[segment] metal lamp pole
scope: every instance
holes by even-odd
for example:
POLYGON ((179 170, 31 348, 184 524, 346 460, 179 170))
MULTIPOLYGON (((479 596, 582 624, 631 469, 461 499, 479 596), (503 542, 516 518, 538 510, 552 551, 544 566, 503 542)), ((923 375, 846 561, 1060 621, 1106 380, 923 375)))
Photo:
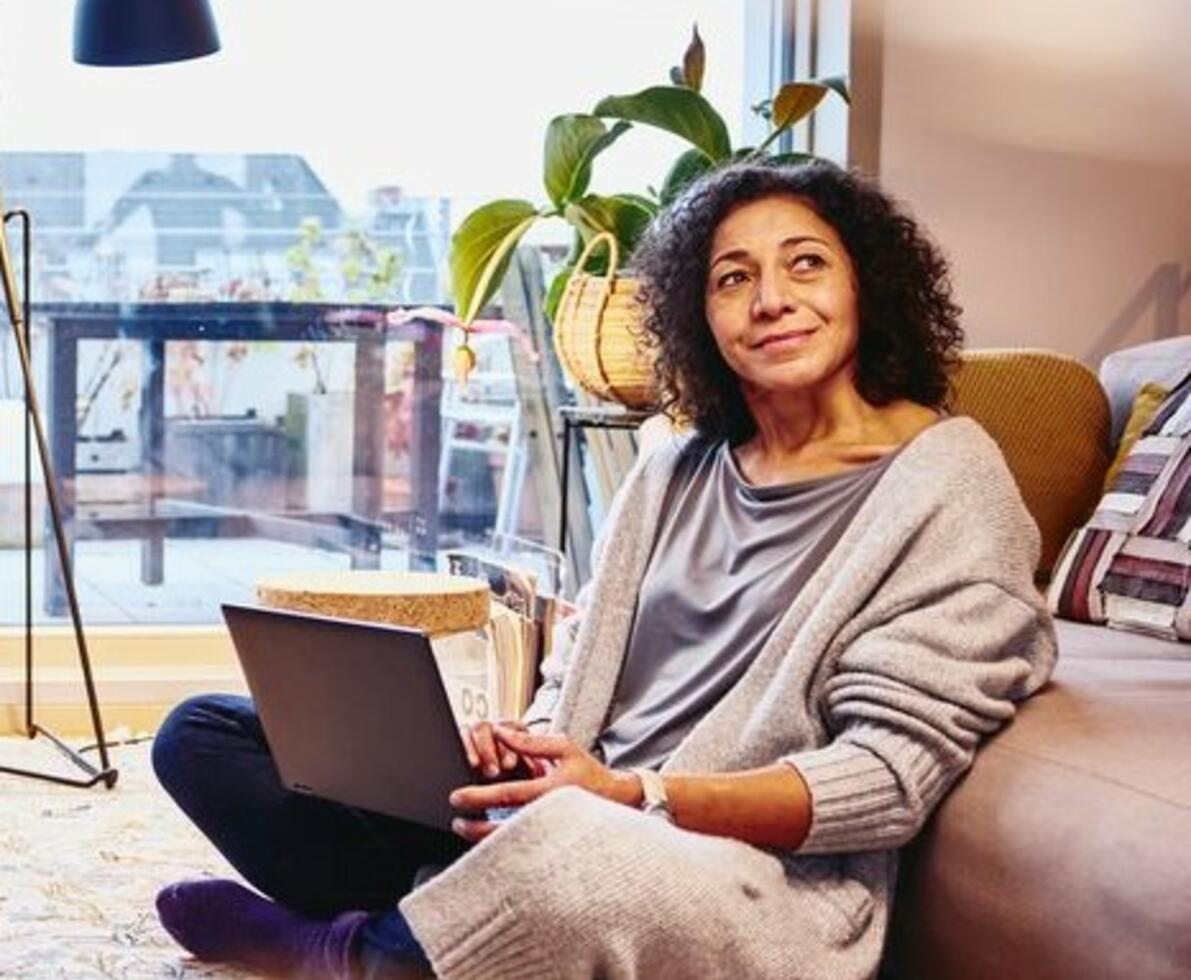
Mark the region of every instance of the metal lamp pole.
MULTIPOLYGON (((0 772, 85 788, 101 782, 109 789, 115 785, 119 771, 111 767, 79 607, 71 562, 63 531, 57 486, 36 395, 31 361, 28 329, 31 285, 31 255, 30 216, 26 210, 3 212, 3 222, 0 226, 0 276, 22 371, 26 401, 25 487, 26 515, 25 733, 31 739, 40 734, 49 739, 71 762, 85 773, 84 777, 73 778, 28 769, 0 766, 0 772), (33 711, 32 657, 30 471, 28 436, 30 422, 35 436, 64 584, 68 600, 96 743, 82 750, 97 749, 99 758, 98 767, 34 720, 33 711), (19 296, 8 247, 6 225, 11 218, 18 218, 22 223, 24 301, 19 296)), ((0 213, 4 205, 0 196, 0 213)))

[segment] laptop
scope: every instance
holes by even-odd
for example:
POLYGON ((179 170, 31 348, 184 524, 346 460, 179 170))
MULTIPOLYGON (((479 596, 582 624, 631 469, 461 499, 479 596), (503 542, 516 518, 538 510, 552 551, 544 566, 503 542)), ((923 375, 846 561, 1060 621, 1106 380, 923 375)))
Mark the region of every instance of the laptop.
POLYGON ((291 789, 448 831, 456 813, 448 803, 449 791, 475 781, 427 635, 419 630, 244 605, 222 604, 222 610, 283 783, 291 789))

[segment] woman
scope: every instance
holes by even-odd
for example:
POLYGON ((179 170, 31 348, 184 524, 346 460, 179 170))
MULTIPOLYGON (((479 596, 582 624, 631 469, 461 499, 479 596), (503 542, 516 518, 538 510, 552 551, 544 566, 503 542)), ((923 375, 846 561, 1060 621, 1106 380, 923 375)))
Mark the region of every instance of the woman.
POLYGON ((567 623, 524 724, 478 728, 467 739, 473 764, 499 774, 525 760, 534 777, 458 789, 451 800, 462 812, 521 807, 506 823, 460 819, 455 830, 471 849, 336 805, 290 796, 278 787, 250 706, 206 699, 178 708, 159 737, 154 759, 164 784, 246 878, 281 905, 227 882, 185 883, 163 892, 158 907, 170 933, 203 958, 239 960, 267 971, 369 977, 428 960, 442 977, 869 977, 877 968, 893 891, 897 848, 910 840, 977 750, 1048 677, 1055 655, 1051 625, 1031 581, 1039 537, 995 445, 974 422, 941 415, 960 332, 942 257, 878 189, 832 166, 819 163, 792 168, 737 164, 701 180, 655 222, 637 255, 663 389, 696 435, 667 442, 634 468, 611 509, 579 615, 567 623))

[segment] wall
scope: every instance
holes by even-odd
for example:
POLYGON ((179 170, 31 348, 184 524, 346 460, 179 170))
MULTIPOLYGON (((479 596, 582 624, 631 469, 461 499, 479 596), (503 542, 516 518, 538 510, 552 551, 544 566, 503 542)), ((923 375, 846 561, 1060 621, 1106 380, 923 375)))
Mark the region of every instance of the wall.
POLYGON ((1191 64, 1185 45, 1191 34, 1191 5, 1184 0, 996 0, 892 0, 855 5, 854 82, 880 105, 880 113, 866 118, 860 165, 877 166, 885 185, 909 204, 951 256, 970 346, 1040 346, 1061 350, 1094 364, 1106 351, 1154 337, 1191 332, 1191 64))

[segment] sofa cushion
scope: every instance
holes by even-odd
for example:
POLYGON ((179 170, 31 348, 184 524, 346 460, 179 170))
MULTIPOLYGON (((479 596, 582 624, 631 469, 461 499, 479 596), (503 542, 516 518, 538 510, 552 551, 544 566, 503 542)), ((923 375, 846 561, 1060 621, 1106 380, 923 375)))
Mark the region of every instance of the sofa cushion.
POLYGON ((1131 977, 1166 980, 1191 976, 1191 797, 1191 663, 1180 646, 1095 627, 1059 623, 1060 659, 1051 685, 1021 707, 1017 719, 980 752, 970 773, 944 802, 925 831, 904 856, 888 959, 894 976, 908 980, 1002 980, 1131 977))
POLYGON ((1040 580, 1046 579, 1070 531, 1086 519, 1098 501, 1109 458, 1108 447, 1109 413, 1105 396, 1095 375, 1075 359, 1048 351, 987 349, 965 352, 954 378, 953 411, 973 417, 987 430, 1000 448, 1017 483, 1024 502, 1039 527, 1043 543, 1037 572, 1040 580))
POLYGON ((1061 557, 1047 598, 1054 613, 1067 618, 1155 632, 1171 639, 1191 640, 1191 541, 1187 530, 1191 529, 1191 378, 1188 374, 1163 403, 1135 446, 1087 525, 1072 536, 1061 557))
POLYGON ((1102 361, 1099 370, 1099 379, 1107 396, 1111 412, 1111 438, 1114 446, 1121 436, 1137 393, 1145 382, 1156 382, 1171 390, 1191 369, 1191 336, 1181 336, 1150 342, 1110 353, 1102 361))
POLYGON ((1056 624, 1061 637, 1061 652, 1064 659, 1169 660, 1180 660, 1191 665, 1191 645, 1132 631, 1127 631, 1090 624, 1059 620, 1056 624))
POLYGON ((1105 475, 1103 492, 1108 492, 1137 441, 1151 422, 1170 393, 1168 388, 1156 382, 1149 381, 1143 384, 1135 396, 1130 414, 1115 449, 1113 459, 1105 475))

